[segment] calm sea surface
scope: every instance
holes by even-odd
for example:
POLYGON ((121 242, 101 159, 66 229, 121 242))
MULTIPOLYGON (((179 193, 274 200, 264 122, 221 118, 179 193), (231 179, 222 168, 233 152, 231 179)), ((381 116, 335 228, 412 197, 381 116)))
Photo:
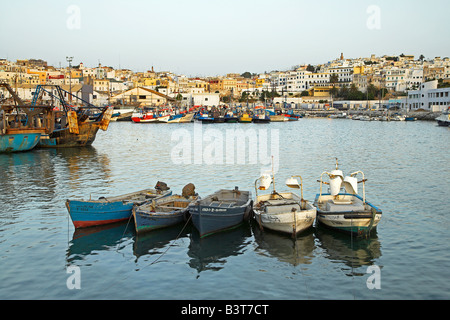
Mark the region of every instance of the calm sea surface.
POLYGON ((0 299, 150 299, 229 300, 386 299, 449 299, 448 274, 450 267, 449 223, 450 161, 450 129, 437 126, 435 122, 366 122, 343 119, 305 119, 296 122, 261 124, 136 124, 129 122, 111 123, 107 132, 100 131, 92 147, 56 150, 39 149, 24 153, 0 155, 0 299), (322 172, 334 169, 336 156, 345 175, 361 169, 367 178, 366 195, 369 201, 382 209, 383 216, 376 233, 369 239, 358 240, 317 226, 296 239, 269 232, 262 232, 252 223, 232 230, 201 239, 191 225, 182 225, 136 237, 133 223, 75 231, 65 206, 65 199, 96 199, 101 196, 118 195, 155 186, 157 181, 166 182, 174 193, 180 193, 184 185, 193 182, 200 196, 205 196, 219 189, 239 187, 254 192, 254 182, 267 162, 274 155, 277 191, 288 191, 283 182, 292 175, 303 176, 304 197, 312 201, 319 190, 318 180, 322 172), (81 288, 69 290, 68 284, 73 266, 79 267, 81 288), (369 289, 370 284, 375 275, 380 288, 369 289), (233 145, 228 144, 234 133, 239 136, 233 145), (251 145, 247 142, 256 136, 251 145))

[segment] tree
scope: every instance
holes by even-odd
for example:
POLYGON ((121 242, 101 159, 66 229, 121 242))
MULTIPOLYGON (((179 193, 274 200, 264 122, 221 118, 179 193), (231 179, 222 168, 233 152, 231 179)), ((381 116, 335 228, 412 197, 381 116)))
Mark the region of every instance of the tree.
POLYGON ((247 78, 251 78, 252 76, 253 75, 249 72, 243 72, 245 73, 241 74, 242 77, 247 78))
POLYGON ((315 67, 309 64, 306 69, 306 70, 310 72, 314 72, 315 71, 315 67))

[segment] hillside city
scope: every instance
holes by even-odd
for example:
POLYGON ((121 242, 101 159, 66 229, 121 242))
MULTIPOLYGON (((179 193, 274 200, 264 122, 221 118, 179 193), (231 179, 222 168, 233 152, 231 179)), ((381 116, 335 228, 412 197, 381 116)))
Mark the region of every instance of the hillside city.
MULTIPOLYGON (((346 104, 351 108, 365 107, 378 108, 395 105, 407 110, 442 111, 450 105, 450 59, 438 57, 428 59, 423 56, 406 55, 356 58, 345 58, 343 54, 335 59, 321 65, 298 65, 283 71, 278 70, 257 74, 246 72, 242 74, 232 73, 223 76, 209 77, 190 77, 167 71, 149 70, 145 72, 137 72, 127 69, 118 69, 100 64, 94 67, 85 66, 82 62, 72 65, 73 57, 67 57, 66 66, 55 67, 40 59, 34 59, 11 61, 0 59, 0 82, 7 82, 23 101, 31 101, 37 85, 59 85, 65 90, 95 105, 102 106, 110 104, 142 107, 177 103, 181 105, 201 105, 210 106, 225 103, 259 103, 280 104, 287 103, 309 108, 329 107, 331 103, 346 104)), ((7 98, 9 93, 0 90, 0 98, 7 98)))

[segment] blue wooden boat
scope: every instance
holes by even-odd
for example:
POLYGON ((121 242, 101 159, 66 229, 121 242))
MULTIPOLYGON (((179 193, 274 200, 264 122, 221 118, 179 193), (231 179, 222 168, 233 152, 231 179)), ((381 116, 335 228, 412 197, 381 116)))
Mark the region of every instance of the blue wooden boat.
POLYGON ((235 227, 239 225, 244 221, 249 219, 252 208, 252 199, 251 192, 247 191, 240 191, 237 187, 233 190, 220 190, 210 195, 204 199, 199 200, 189 206, 189 212, 192 218, 193 224, 200 234, 201 237, 205 237, 214 233, 235 227))
POLYGON ((187 215, 189 212, 188 205, 197 200, 198 196, 186 198, 180 195, 172 195, 166 197, 147 202, 141 205, 135 205, 132 212, 134 218, 136 233, 141 233, 171 226, 187 221, 187 215))
POLYGON ((135 204, 139 204, 171 195, 172 191, 168 190, 152 189, 147 189, 114 197, 101 197, 97 200, 66 200, 66 206, 70 215, 75 228, 80 228, 96 226, 124 221, 130 219, 133 207, 135 204))

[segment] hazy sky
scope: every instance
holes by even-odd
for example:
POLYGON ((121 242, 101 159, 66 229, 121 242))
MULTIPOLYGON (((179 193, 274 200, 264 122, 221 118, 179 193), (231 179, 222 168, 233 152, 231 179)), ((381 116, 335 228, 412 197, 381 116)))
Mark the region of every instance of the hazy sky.
POLYGON ((7 0, 0 4, 0 58, 19 59, 40 58, 55 66, 67 66, 66 56, 74 56, 73 65, 83 62, 88 67, 98 66, 99 61, 104 65, 126 68, 136 71, 150 70, 153 65, 156 71, 169 71, 190 76, 212 76, 249 71, 255 73, 276 70, 286 70, 297 64, 319 64, 338 58, 343 51, 345 57, 352 58, 406 53, 418 56, 422 53, 427 58, 450 56, 449 26, 450 0, 341 0, 318 0, 314 1, 292 0, 159 0, 130 0, 126 1, 112 0, 38 0, 7 0))

